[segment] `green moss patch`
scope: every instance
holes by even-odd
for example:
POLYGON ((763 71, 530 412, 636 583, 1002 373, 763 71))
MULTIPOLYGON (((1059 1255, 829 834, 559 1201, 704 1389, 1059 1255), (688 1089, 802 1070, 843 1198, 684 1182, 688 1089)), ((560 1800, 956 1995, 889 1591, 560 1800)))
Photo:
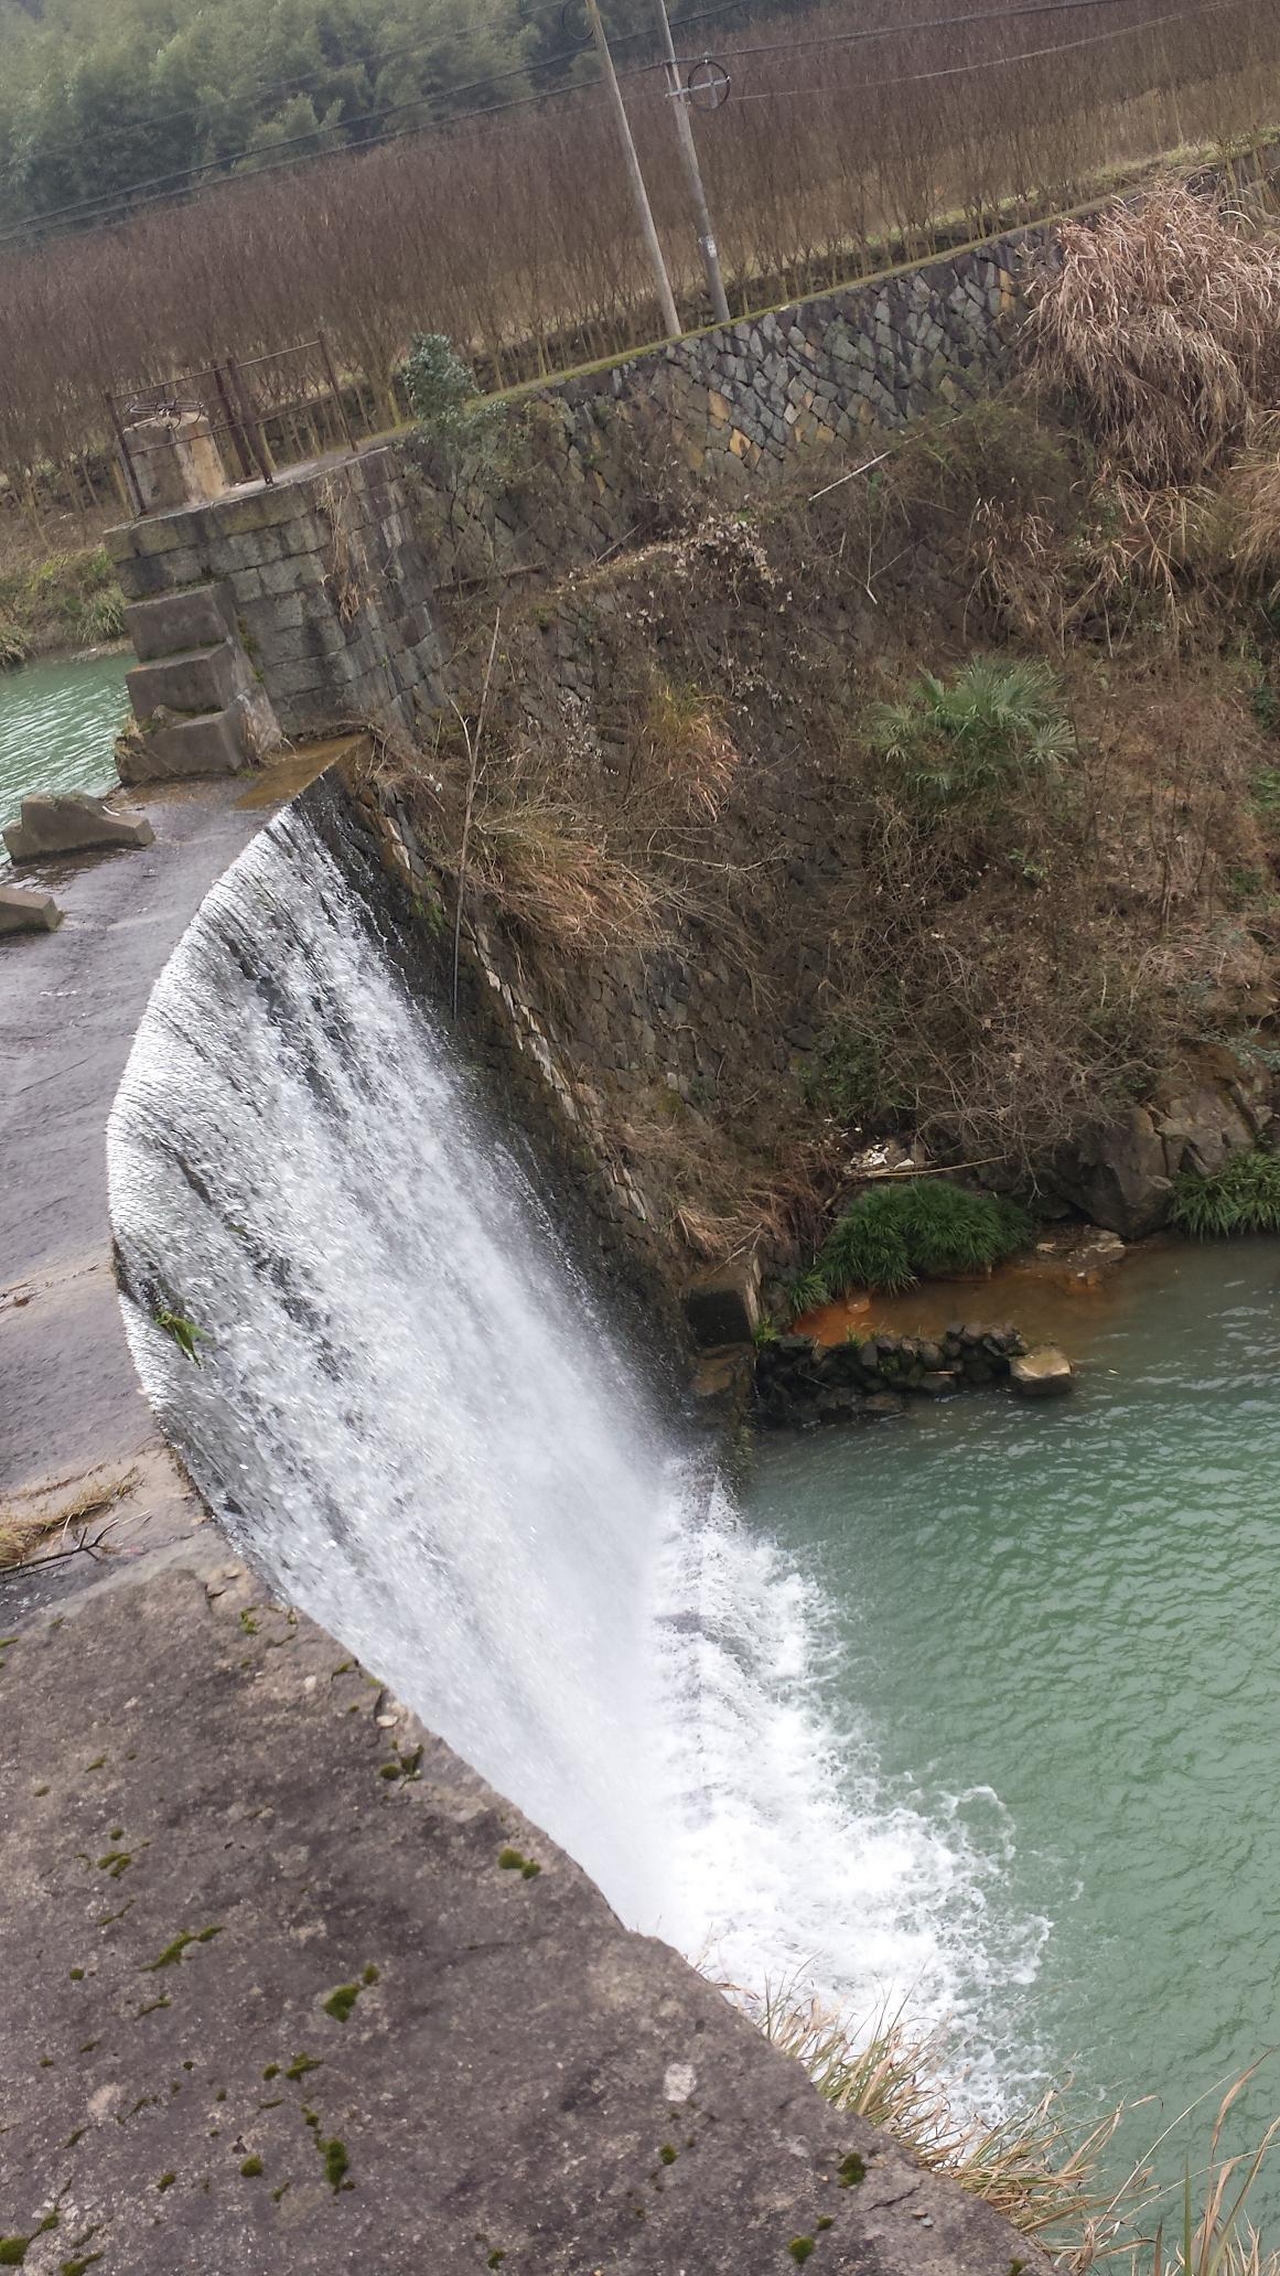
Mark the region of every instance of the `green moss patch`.
POLYGON ((194 1944, 207 1944, 223 1932, 221 1925, 211 1925, 197 1932, 181 1932, 159 1955, 154 1961, 143 1965, 143 1972, 154 1972, 180 1963, 187 1949, 194 1944))
POLYGON ((501 1869, 508 1871, 518 1871, 523 1879, 531 1879, 538 1876, 542 1869, 538 1862, 526 1857, 520 1850, 508 1844, 499 1852, 498 1863, 501 1869))

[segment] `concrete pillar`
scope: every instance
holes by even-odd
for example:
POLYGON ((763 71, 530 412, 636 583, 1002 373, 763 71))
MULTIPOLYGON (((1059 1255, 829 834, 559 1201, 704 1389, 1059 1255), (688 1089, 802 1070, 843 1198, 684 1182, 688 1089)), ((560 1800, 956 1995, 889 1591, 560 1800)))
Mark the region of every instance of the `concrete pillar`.
POLYGON ((144 512, 156 512, 210 503, 224 494, 228 486, 219 451, 202 410, 150 413, 131 421, 124 430, 144 512))

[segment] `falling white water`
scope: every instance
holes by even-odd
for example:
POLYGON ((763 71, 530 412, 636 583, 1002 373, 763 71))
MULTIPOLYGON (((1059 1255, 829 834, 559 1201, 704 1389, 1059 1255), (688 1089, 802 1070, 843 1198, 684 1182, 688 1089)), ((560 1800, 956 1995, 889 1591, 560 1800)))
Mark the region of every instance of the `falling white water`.
POLYGON ((117 1100, 108 1141, 113 1221, 138 1304, 125 1305, 131 1341, 149 1395, 215 1512, 276 1588, 339 1636, 469 1762, 578 1858, 628 1923, 666 1935, 718 1976, 753 1990, 798 1974, 861 2013, 903 1997, 923 2019, 970 2018, 992 1987, 1033 1967, 1036 1930, 999 1917, 999 1849, 972 1847, 944 1806, 884 1790, 868 1740, 829 1715, 823 1605, 812 1586, 746 1526, 672 1418, 662 1417, 564 1256, 522 1168, 495 1136, 436 1022, 407 996, 336 865, 302 819, 285 814, 259 837, 210 896, 157 985, 117 1100), (189 1317, 201 1332, 198 1367, 155 1324, 148 1306, 189 1317))

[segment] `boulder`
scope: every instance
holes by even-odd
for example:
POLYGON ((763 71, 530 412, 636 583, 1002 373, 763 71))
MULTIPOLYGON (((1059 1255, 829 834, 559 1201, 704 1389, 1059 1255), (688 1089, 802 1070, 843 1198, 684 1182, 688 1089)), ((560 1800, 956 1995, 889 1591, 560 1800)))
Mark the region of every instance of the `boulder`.
POLYGON ((1218 1086, 1204 1083, 1171 1098, 1166 1108, 1153 1107, 1154 1126, 1162 1144, 1168 1172, 1173 1176, 1186 1169, 1208 1176, 1221 1169, 1230 1153, 1248 1148, 1254 1141, 1254 1130, 1238 1104, 1218 1086))
POLYGON ((52 932, 62 923, 63 913, 52 895, 31 888, 0 886, 0 936, 33 931, 52 932))
POLYGON ((1117 1122, 1095 1129, 1082 1144, 1075 1159, 1064 1166, 1057 1180, 1069 1197, 1092 1221, 1130 1241, 1159 1229, 1167 1219, 1172 1187, 1163 1142, 1148 1109, 1136 1106, 1117 1122))
POLYGON ((1011 1361, 1010 1374, 1013 1388, 1020 1396, 1043 1398, 1063 1395, 1071 1390, 1074 1379, 1072 1366, 1064 1353, 1056 1347, 1045 1347, 1016 1357, 1011 1361))
POLYGON ((154 831, 145 816, 130 810, 112 810, 103 799, 82 793, 34 794, 23 799, 20 820, 4 825, 3 835, 11 860, 17 864, 48 857, 103 849, 144 847, 154 842, 154 831))

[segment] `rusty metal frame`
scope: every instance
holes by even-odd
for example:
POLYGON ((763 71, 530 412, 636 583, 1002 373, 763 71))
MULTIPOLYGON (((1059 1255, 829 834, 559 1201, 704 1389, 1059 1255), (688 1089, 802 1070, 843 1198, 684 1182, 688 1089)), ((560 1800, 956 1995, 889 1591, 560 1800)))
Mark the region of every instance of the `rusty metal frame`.
POLYGON ((220 363, 140 385, 123 396, 106 391, 104 397, 126 481, 139 518, 146 514, 136 461, 163 446, 131 444, 121 404, 136 410, 197 409, 206 421, 210 438, 230 437, 243 483, 258 479, 270 487, 277 477, 264 429, 264 421, 298 411, 310 413, 331 402, 348 450, 355 456, 358 449, 327 338, 321 330, 311 339, 240 362, 228 353, 220 363), (325 384, 316 390, 277 403, 257 404, 245 374, 313 351, 318 354, 325 384), (188 404, 181 401, 182 390, 189 390, 193 399, 188 404))

